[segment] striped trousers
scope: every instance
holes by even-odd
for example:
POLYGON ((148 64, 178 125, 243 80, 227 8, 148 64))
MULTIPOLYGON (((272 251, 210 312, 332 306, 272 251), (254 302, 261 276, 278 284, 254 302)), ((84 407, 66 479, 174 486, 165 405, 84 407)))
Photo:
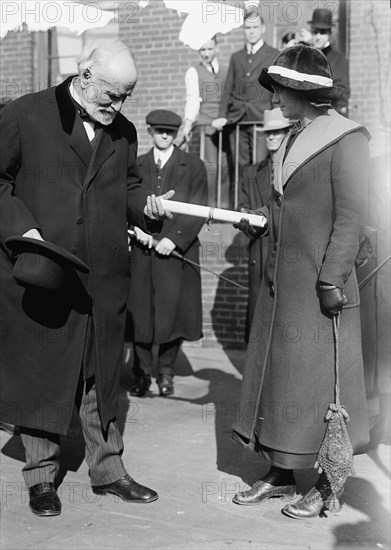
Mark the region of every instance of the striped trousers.
MULTIPOLYGON (((92 485, 103 485, 114 482, 121 478, 127 473, 121 458, 123 451, 123 441, 115 420, 110 423, 106 431, 102 430, 98 409, 94 378, 90 378, 85 381, 81 379, 79 383, 78 394, 76 398, 76 405, 80 417, 85 444, 85 459, 89 468, 89 473, 92 485)), ((60 436, 39 430, 20 427, 20 434, 26 453, 26 462, 23 470, 23 474, 27 487, 31 487, 39 483, 54 481, 59 470, 60 448, 60 436)))

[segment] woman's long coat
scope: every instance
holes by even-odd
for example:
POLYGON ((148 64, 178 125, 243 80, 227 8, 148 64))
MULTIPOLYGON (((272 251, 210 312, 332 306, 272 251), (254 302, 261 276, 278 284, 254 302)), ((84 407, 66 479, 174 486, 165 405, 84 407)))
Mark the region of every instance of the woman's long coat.
POLYGON ((265 211, 269 225, 269 253, 254 316, 241 392, 240 416, 234 426, 235 437, 254 450, 261 446, 287 453, 316 455, 325 432, 324 418, 328 405, 334 401, 334 344, 331 316, 322 311, 317 293, 319 280, 343 288, 348 301, 342 312, 340 322, 340 381, 341 403, 346 406, 351 418, 347 425, 355 452, 362 452, 368 440, 367 420, 361 347, 359 295, 354 266, 354 261, 358 250, 361 227, 365 222, 368 170, 369 165, 368 136, 363 128, 330 110, 327 115, 319 117, 299 135, 282 163, 275 159, 275 172, 282 168, 274 181, 272 198, 265 211))
POLYGON ((146 228, 142 212, 148 192, 142 185, 136 164, 137 136, 134 125, 119 113, 111 126, 104 128, 94 154, 81 121, 68 92, 69 79, 57 87, 25 96, 7 106, 1 113, 0 194, 0 289, 2 418, 14 424, 64 434, 68 429, 81 368, 88 318, 92 314, 95 337, 95 377, 100 415, 104 426, 116 416, 125 319, 129 281, 128 222, 146 228), (40 228, 43 238, 75 254, 90 267, 90 275, 76 274, 65 289, 55 294, 19 287, 12 276, 13 260, 5 245, 5 238, 23 234, 32 228, 40 228))
MULTIPOLYGON (((201 284, 199 269, 172 256, 162 257, 152 251, 146 251, 143 247, 133 246, 131 253, 131 279, 129 297, 129 328, 130 338, 136 342, 162 344, 177 339, 196 340, 202 337, 202 317, 201 284)), ((172 188, 175 192, 174 200, 182 202, 207 205, 207 182, 204 164, 199 158, 175 148, 167 164, 162 187, 159 192, 163 193, 172 188)), ((200 243, 197 236, 203 225, 203 219, 190 216, 174 214, 173 219, 165 221, 163 229, 155 236, 158 241, 166 237, 176 243, 176 251, 193 262, 199 263, 199 255, 200 243)), ((154 189, 156 177, 156 169, 152 149, 147 154, 140 156, 137 161, 143 181, 149 188, 154 189)))

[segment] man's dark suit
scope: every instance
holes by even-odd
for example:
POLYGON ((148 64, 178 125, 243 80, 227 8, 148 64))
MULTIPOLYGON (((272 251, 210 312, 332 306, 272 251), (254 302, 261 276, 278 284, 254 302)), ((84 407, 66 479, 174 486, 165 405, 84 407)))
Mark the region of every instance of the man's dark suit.
MULTIPOLYGON (((258 78, 263 68, 269 67, 274 59, 280 52, 265 43, 255 54, 248 54, 246 47, 232 54, 225 83, 225 92, 222 99, 219 116, 227 118, 229 124, 249 121, 262 122, 265 109, 270 109, 272 94, 258 84, 258 78)), ((240 173, 246 165, 252 163, 253 134, 251 126, 243 126, 240 133, 239 152, 240 173)), ((267 153, 264 139, 258 138, 257 161, 263 160, 267 153)), ((232 132, 231 147, 233 151, 235 146, 234 132, 232 132)))
POLYGON ((321 50, 326 57, 331 69, 331 72, 334 85, 344 88, 345 92, 332 106, 342 114, 347 115, 348 111, 348 105, 350 93, 349 74, 349 64, 345 56, 331 45, 321 50))
POLYGON ((147 231, 143 211, 148 191, 142 186, 136 164, 137 136, 134 125, 119 113, 111 125, 98 130, 99 139, 93 150, 69 92, 71 78, 57 87, 25 96, 6 106, 1 113, 0 202, 0 306, 2 327, 5 331, 2 347, 2 418, 22 428, 25 444, 30 444, 24 474, 28 486, 54 479, 58 466, 58 434, 67 434, 77 391, 85 373, 95 374, 78 401, 87 445, 87 458, 93 485, 109 484, 126 473, 121 460, 122 440, 113 423, 117 413, 120 369, 122 362, 125 317, 129 280, 129 260, 127 236, 127 223, 136 224, 147 231), (61 292, 51 294, 18 286, 12 275, 13 259, 5 244, 7 237, 21 235, 33 228, 39 229, 44 239, 54 243, 76 255, 89 265, 90 273, 74 275, 61 292), (46 450, 36 449, 37 429, 47 442, 46 450), (43 465, 38 454, 49 452, 54 459, 43 465), (115 464, 111 466, 111 455, 115 464))

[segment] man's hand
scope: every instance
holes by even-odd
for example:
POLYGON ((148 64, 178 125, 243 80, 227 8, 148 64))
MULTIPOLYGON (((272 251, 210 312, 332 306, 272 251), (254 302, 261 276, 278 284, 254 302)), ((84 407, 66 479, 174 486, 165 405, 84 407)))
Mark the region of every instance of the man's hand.
POLYGON ((135 226, 133 230, 135 235, 136 241, 147 247, 151 249, 153 245, 153 239, 152 235, 150 235, 144 232, 139 228, 135 226))
POLYGON ((347 304, 347 297, 343 294, 343 290, 333 285, 330 285, 326 283, 320 283, 319 292, 320 296, 320 300, 323 307, 329 314, 335 315, 341 312, 343 306, 347 304))
POLYGON ((176 247, 175 243, 169 239, 165 237, 164 237, 157 243, 155 247, 155 251, 159 254, 165 256, 169 256, 176 247))
POLYGON ((153 220, 157 220, 172 219, 173 215, 169 210, 165 210, 162 204, 160 199, 170 199, 174 196, 175 192, 174 190, 170 190, 165 194, 161 196, 157 197, 153 194, 147 197, 147 204, 144 209, 144 215, 153 220))
POLYGON ((25 237, 39 240, 43 241, 44 240, 39 232, 36 228, 32 229, 31 229, 21 236, 25 237))
POLYGON ((213 127, 219 131, 222 131, 224 127, 227 123, 228 121, 228 119, 224 117, 220 117, 215 119, 214 119, 211 124, 213 127))
MULTIPOLYGON (((260 237, 264 232, 267 226, 260 228, 262 227, 255 227, 251 225, 247 218, 243 217, 239 223, 233 223, 233 227, 241 231, 250 239, 255 239, 260 237)), ((242 208, 240 210, 242 213, 255 214, 261 213, 257 210, 253 211, 249 209, 242 208)))

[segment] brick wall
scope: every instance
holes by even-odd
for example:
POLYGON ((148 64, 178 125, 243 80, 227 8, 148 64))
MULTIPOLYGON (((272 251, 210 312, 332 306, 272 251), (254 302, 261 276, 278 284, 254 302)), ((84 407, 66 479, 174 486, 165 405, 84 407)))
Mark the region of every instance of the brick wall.
POLYGON ((0 43, 0 74, 0 99, 14 99, 31 91, 34 79, 34 35, 25 29, 17 32, 9 32, 5 38, 0 43))

